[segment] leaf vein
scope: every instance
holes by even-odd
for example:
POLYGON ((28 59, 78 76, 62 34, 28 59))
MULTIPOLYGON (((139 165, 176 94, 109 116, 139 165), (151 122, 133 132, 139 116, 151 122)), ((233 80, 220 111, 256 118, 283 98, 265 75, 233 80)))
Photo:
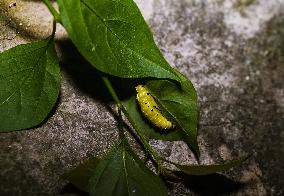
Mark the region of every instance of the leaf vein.
POLYGON ((115 69, 117 72, 118 68, 118 62, 116 57, 112 49, 109 44, 108 35, 108 28, 106 28, 106 30, 105 35, 106 33, 105 37, 107 45, 112 55, 113 55, 114 59, 117 63, 115 65, 115 69))
MULTIPOLYGON (((124 45, 126 49, 131 51, 132 52, 133 52, 138 56, 144 57, 142 58, 146 60, 149 62, 151 62, 151 63, 156 65, 158 63, 156 63, 150 59, 141 54, 130 47, 119 38, 116 33, 112 31, 112 30, 105 22, 103 18, 101 18, 101 16, 97 13, 95 9, 92 8, 89 4, 84 1, 86 0, 80 0, 80 2, 84 4, 92 13, 94 13, 97 18, 99 18, 99 19, 107 29, 109 29, 112 33, 117 39, 120 42, 124 45)), ((163 66, 162 68, 167 72, 170 74, 174 74, 176 77, 176 75, 177 74, 173 73, 165 67, 163 66)), ((178 76, 177 78, 179 78, 178 76)))
POLYGON ((126 167, 126 163, 125 158, 126 160, 125 153, 125 149, 122 150, 122 154, 123 158, 122 156, 123 160, 123 167, 126 179, 127 187, 128 195, 130 195, 129 187, 128 174, 126 167))
MULTIPOLYGON (((24 85, 25 87, 25 85, 29 78, 31 78, 31 76, 33 76, 35 72, 35 69, 37 66, 44 53, 46 52, 48 45, 44 47, 47 48, 44 51, 42 55, 40 55, 35 64, 31 69, 32 70, 32 74, 27 75, 25 78, 24 82, 14 91, 9 95, 7 99, 3 101, 0 105, 1 107, 5 102, 9 101, 9 100, 16 92, 20 91, 20 90, 24 85)), ((22 105, 22 103, 20 107, 21 109, 22 105)), ((44 48, 43 46, 42 48, 44 48)))
POLYGON ((1 81, 13 76, 26 71, 33 69, 33 67, 31 67, 26 69, 25 69, 14 73, 7 76, 1 77, 0 80, 1 81))

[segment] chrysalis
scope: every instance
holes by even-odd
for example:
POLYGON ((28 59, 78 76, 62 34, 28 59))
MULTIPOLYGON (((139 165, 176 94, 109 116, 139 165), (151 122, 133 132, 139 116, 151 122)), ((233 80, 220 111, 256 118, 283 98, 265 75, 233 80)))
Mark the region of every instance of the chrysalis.
POLYGON ((150 93, 147 88, 146 89, 143 85, 139 85, 136 87, 137 95, 137 99, 142 111, 143 115, 152 123, 159 128, 164 129, 169 129, 173 128, 173 123, 166 119, 160 111, 156 102, 150 93))

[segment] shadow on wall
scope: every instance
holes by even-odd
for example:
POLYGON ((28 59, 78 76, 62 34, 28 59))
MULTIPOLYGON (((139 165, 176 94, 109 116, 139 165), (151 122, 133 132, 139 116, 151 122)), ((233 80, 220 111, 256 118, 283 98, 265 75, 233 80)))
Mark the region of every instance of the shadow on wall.
POLYGON ((72 194, 80 196, 88 196, 89 194, 85 192, 80 190, 73 185, 74 184, 68 183, 60 192, 59 194, 61 195, 72 194))
POLYGON ((84 93, 100 102, 107 103, 113 100, 106 88, 105 85, 101 79, 102 76, 106 75, 110 80, 117 93, 122 100, 127 97, 132 96, 135 92, 135 83, 138 82, 134 79, 123 79, 105 74, 101 72, 88 63, 80 54, 72 42, 68 40, 57 42, 63 64, 62 69, 71 77, 72 81, 78 89, 84 93))
POLYGON ((187 175, 182 173, 178 173, 182 180, 182 182, 187 188, 196 193, 200 195, 208 196, 219 195, 227 195, 240 189, 244 188, 245 184, 235 181, 221 174, 214 174, 202 176, 197 176, 187 175))

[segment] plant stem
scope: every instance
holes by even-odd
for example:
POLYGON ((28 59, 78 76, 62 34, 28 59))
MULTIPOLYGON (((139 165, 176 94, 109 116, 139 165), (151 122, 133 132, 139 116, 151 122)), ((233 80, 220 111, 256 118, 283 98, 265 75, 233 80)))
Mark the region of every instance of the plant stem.
POLYGON ((148 152, 152 155, 158 166, 158 174, 163 168, 163 167, 161 163, 162 158, 160 158, 158 154, 154 151, 145 138, 139 131, 137 131, 138 129, 135 123, 131 120, 130 116, 126 110, 123 106, 115 91, 112 86, 112 85, 107 77, 102 77, 102 79, 104 82, 108 90, 116 103, 118 108, 119 116, 121 122, 119 122, 119 126, 121 128, 120 126, 123 126, 121 112, 123 112, 135 130, 135 132, 138 137, 148 152))
POLYGON ((57 21, 53 20, 53 24, 52 37, 54 39, 56 31, 56 22, 57 21))
POLYGON ((137 131, 138 129, 135 123, 135 122, 131 121, 133 120, 131 119, 129 114, 126 109, 122 106, 122 111, 129 121, 133 127, 137 136, 139 137, 140 141, 141 141, 148 152, 149 153, 152 155, 157 164, 158 168, 158 173, 159 175, 160 171, 164 169, 164 168, 161 163, 161 160, 163 160, 153 149, 148 142, 144 136, 138 131, 137 131))
POLYGON ((118 108, 121 110, 122 108, 122 104, 115 91, 114 88, 113 88, 111 83, 107 77, 103 76, 102 79, 111 95, 116 103, 118 108))
POLYGON ((53 25, 52 34, 47 38, 49 41, 49 43, 54 42, 55 35, 56 31, 56 24, 57 24, 55 20, 53 20, 53 25))
POLYGON ((111 83, 107 77, 103 76, 102 79, 108 90, 116 103, 116 104, 118 108, 119 122, 118 126, 119 130, 119 135, 121 139, 125 138, 124 131, 123 132, 123 127, 122 112, 121 113, 122 109, 122 104, 115 91, 114 88, 113 88, 111 83))
POLYGON ((51 0, 43 0, 43 1, 48 8, 52 15, 53 15, 54 19, 57 23, 61 23, 61 18, 59 14, 55 9, 50 1, 51 0))

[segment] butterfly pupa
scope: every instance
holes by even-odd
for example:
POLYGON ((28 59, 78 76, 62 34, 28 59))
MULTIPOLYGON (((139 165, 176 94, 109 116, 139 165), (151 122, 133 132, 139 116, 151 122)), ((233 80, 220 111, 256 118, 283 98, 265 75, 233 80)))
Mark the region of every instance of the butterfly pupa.
POLYGON ((137 96, 137 100, 139 104, 143 115, 153 124, 157 127, 161 129, 165 129, 165 130, 174 128, 173 127, 173 123, 171 122, 165 117, 164 116, 159 109, 157 104, 155 100, 147 88, 142 85, 138 85, 137 87, 136 85, 137 96))

